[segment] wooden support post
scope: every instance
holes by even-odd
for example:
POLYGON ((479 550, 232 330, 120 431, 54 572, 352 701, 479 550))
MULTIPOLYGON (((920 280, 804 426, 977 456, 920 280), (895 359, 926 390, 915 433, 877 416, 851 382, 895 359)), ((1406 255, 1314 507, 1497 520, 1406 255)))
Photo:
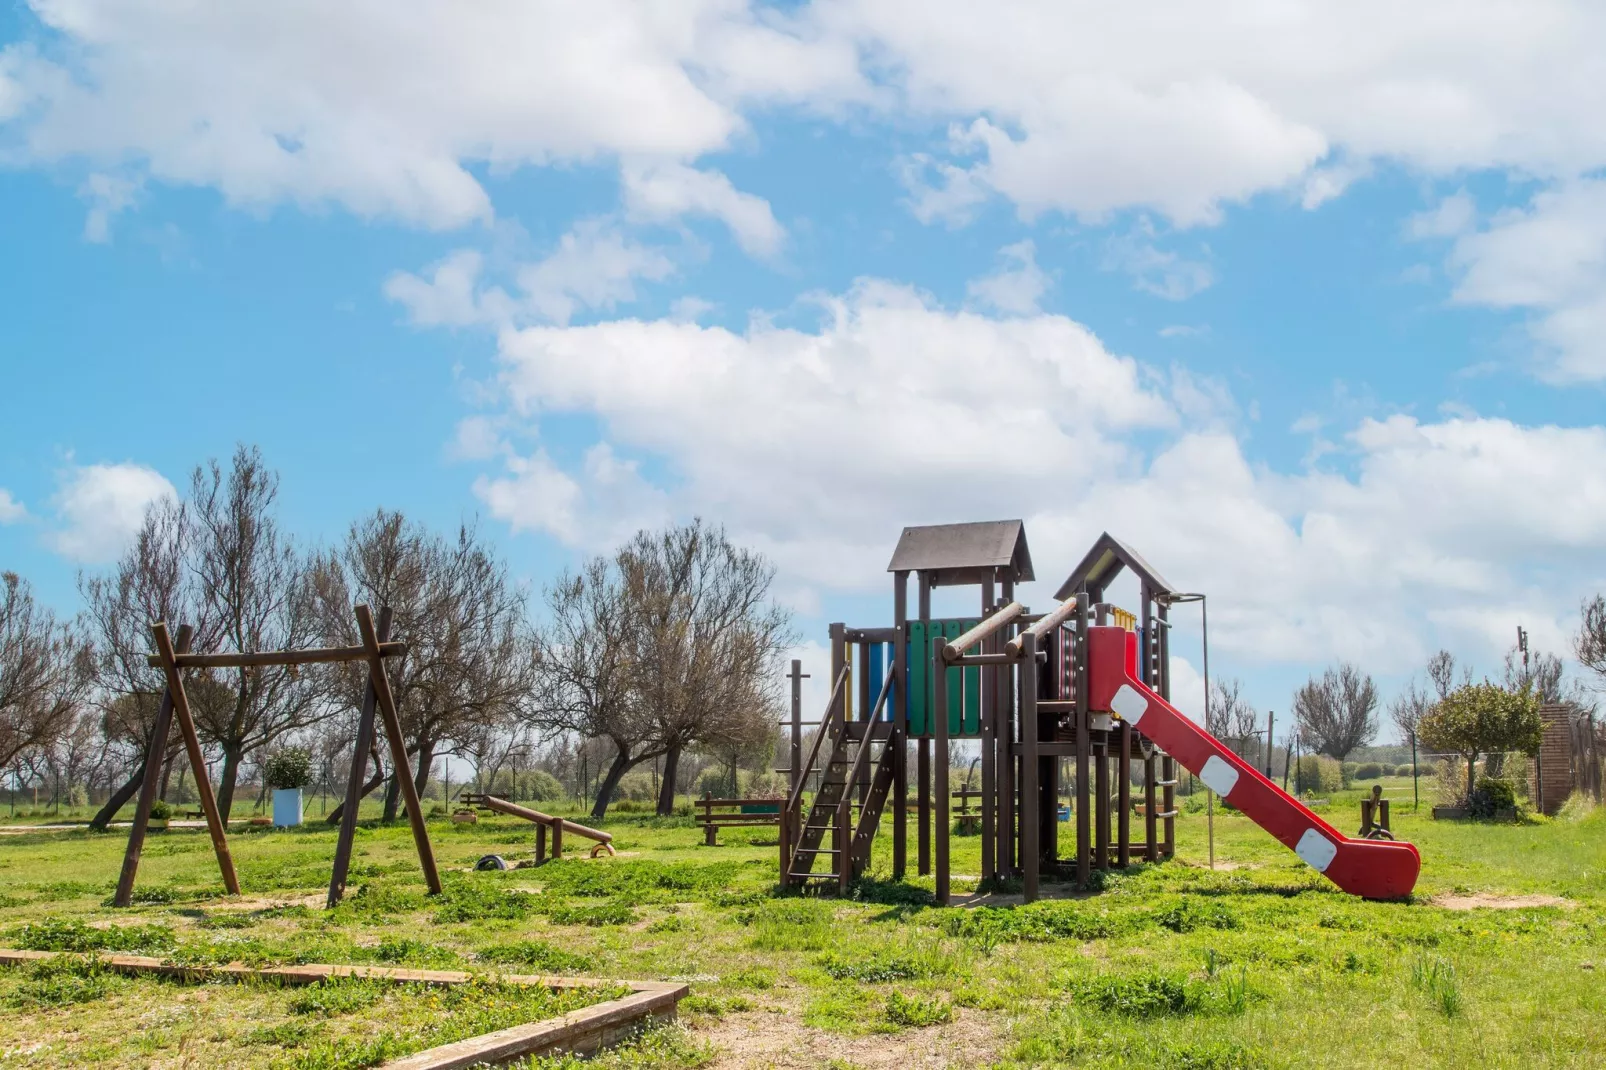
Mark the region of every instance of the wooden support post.
MULTIPOLYGON (((1167 816, 1163 818, 1163 856, 1168 859, 1175 855, 1175 784, 1178 778, 1176 761, 1168 753, 1162 762, 1162 779, 1165 785, 1162 794, 1163 811, 1167 816)), ((1155 629, 1158 690, 1163 699, 1170 700, 1169 635, 1168 619, 1169 607, 1163 603, 1158 605, 1155 629)))
POLYGON ((563 851, 563 823, 560 819, 551 823, 551 858, 555 860, 561 859, 563 851))
MULTIPOLYGON (((996 755, 996 819, 997 869, 1002 876, 1016 873, 1016 801, 1015 792, 1017 759, 1014 752, 1015 736, 1015 705, 1017 674, 1020 670, 1019 665, 999 670, 996 685, 994 748, 996 755)), ((1014 600, 1013 579, 1006 574, 1001 583, 1001 598, 1006 605, 1014 600)), ((1011 636, 1008 627, 997 636, 997 649, 1001 652, 1011 636)))
POLYGON ((1156 758, 1152 751, 1144 758, 1145 860, 1152 863, 1158 861, 1158 857, 1156 777, 1156 758))
POLYGON ((355 612, 363 645, 368 653, 369 673, 390 748, 393 771, 406 806, 421 867, 431 894, 439 894, 442 888, 416 787, 411 773, 400 721, 380 651, 376 629, 369 607, 359 603, 355 612))
POLYGON ((1109 833, 1110 823, 1109 794, 1110 793, 1108 743, 1097 745, 1094 757, 1095 761, 1094 787, 1095 797, 1095 841, 1094 862, 1095 868, 1104 869, 1109 867, 1110 853, 1109 833))
MULTIPOLYGON (((1001 668, 987 665, 981 669, 981 706, 979 719, 981 782, 980 786, 981 878, 985 883, 996 878, 996 836, 994 796, 995 786, 994 762, 995 758, 996 680, 1001 668)), ((994 583, 990 578, 983 583, 981 606, 983 620, 994 610, 994 583)), ((983 653, 997 653, 1001 648, 996 633, 984 641, 983 653)))
MULTIPOLYGON (((133 889, 152 810, 160 788, 162 767, 166 759, 167 742, 170 736, 173 710, 172 689, 166 689, 161 699, 146 755, 142 780, 119 881, 113 901, 116 907, 131 906, 133 889)), ((190 625, 182 624, 176 631, 175 653, 187 653, 194 633, 190 625)))
POLYGON ((166 676, 173 703, 173 711, 179 723, 195 780, 197 791, 224 883, 229 894, 239 895, 239 886, 226 836, 226 828, 219 812, 206 767, 204 755, 175 657, 175 652, 165 624, 160 622, 153 626, 153 635, 166 676))
MULTIPOLYGON (((370 753, 373 748, 375 727, 376 694, 371 677, 365 688, 353 747, 352 762, 345 795, 332 872, 325 907, 332 910, 342 899, 346 886, 362 794, 362 788, 370 753)), ((389 639, 393 613, 391 606, 381 606, 376 633, 380 644, 389 639)))
MULTIPOLYGON (((931 873, 931 755, 933 719, 938 714, 932 707, 929 688, 927 694, 923 697, 928 709, 926 729, 917 742, 917 873, 922 876, 931 873)), ((917 574, 918 592, 918 612, 920 621, 929 627, 931 616, 931 580, 927 573, 921 571, 917 574)), ((915 656, 929 660, 930 653, 928 649, 913 651, 915 656)))
POLYGON ((907 595, 908 571, 900 571, 894 574, 894 615, 895 637, 893 647, 894 699, 893 706, 894 726, 891 745, 895 747, 893 797, 893 880, 903 880, 907 867, 908 714, 910 698, 907 685, 908 677, 907 595))
MULTIPOLYGON (((857 681, 859 720, 865 727, 866 739, 870 738, 873 708, 873 704, 878 696, 870 692, 869 645, 868 641, 861 641, 856 644, 857 650, 857 681)), ((866 774, 857 785, 858 799, 861 817, 868 799, 871 776, 866 774)))
POLYGON ((1132 730, 1131 725, 1123 720, 1119 728, 1118 794, 1117 865, 1124 868, 1130 864, 1131 772, 1132 730))
POLYGON ((789 762, 789 786, 792 793, 796 794, 802 775, 802 680, 808 678, 802 671, 801 659, 792 659, 789 677, 791 688, 791 724, 789 762))
POLYGON ((1087 608, 1089 596, 1085 589, 1078 594, 1075 634, 1075 719, 1077 866, 1078 884, 1084 889, 1090 884, 1090 769, 1091 749, 1087 654, 1088 622, 1087 608))
POLYGON ((837 863, 838 893, 845 897, 849 892, 853 871, 851 844, 851 795, 844 785, 837 808, 833 836, 833 846, 837 863))
POLYGON ((1037 657, 1038 638, 1028 629, 1020 634, 1022 657, 1020 666, 1021 680, 1021 771, 1020 796, 1021 863, 1024 901, 1029 903, 1038 899, 1040 868, 1040 812, 1037 695, 1039 676, 1037 657))
POLYGON ((932 638, 927 654, 934 674, 935 740, 934 748, 936 817, 934 830, 935 842, 935 893, 938 906, 948 906, 950 893, 950 848, 949 727, 947 711, 948 669, 944 654, 945 638, 932 638))
POLYGON ((539 864, 546 862, 547 850, 548 828, 544 823, 538 823, 536 831, 537 835, 536 855, 535 861, 539 864))

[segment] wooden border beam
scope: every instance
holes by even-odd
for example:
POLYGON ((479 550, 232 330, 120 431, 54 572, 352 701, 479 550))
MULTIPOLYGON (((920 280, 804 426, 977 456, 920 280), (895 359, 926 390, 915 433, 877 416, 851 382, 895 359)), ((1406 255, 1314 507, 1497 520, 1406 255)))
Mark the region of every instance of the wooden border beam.
MULTIPOLYGON (((252 652, 181 653, 177 655, 175 663, 178 668, 231 668, 281 666, 362 661, 370 656, 370 651, 364 646, 252 652)), ((407 644, 403 642, 380 642, 379 657, 398 657, 407 653, 407 644)), ((147 655, 147 662, 152 667, 162 667, 164 662, 159 652, 147 655)))

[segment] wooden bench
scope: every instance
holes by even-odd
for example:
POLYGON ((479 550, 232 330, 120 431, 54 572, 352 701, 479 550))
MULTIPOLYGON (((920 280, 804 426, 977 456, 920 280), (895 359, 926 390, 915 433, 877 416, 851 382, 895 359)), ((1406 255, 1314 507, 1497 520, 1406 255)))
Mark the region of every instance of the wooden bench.
POLYGON ((961 835, 979 834, 981 817, 980 810, 971 810, 969 801, 973 798, 979 802, 983 792, 979 789, 962 789, 950 791, 951 797, 959 803, 959 810, 954 814, 957 824, 957 833, 961 835))
POLYGON ((716 799, 707 793, 703 798, 696 800, 697 818, 705 832, 705 846, 716 846, 718 829, 724 827, 742 827, 768 825, 779 826, 780 812, 785 801, 777 798, 716 799))

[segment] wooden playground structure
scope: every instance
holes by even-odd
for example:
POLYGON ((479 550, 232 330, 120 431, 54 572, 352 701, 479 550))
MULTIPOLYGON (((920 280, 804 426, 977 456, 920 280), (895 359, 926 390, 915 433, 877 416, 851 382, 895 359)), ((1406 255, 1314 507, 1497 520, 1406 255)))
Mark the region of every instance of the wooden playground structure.
POLYGON ((1131 865, 1135 849, 1147 863, 1174 856, 1178 762, 1343 889, 1371 898, 1393 898, 1410 892, 1421 864, 1414 846, 1399 842, 1351 839, 1332 827, 1170 705, 1170 608, 1203 597, 1178 591, 1130 548, 1104 533, 1059 587, 1053 609, 1036 615, 1015 599, 1015 585, 1035 579, 1022 521, 1004 521, 905 528, 887 568, 893 576, 893 625, 877 629, 830 625, 831 693, 807 756, 803 755, 799 667, 794 661, 790 791, 780 813, 780 883, 846 890, 868 867, 875 834, 890 802, 893 880, 903 880, 908 865, 909 751, 915 749, 916 872, 933 876, 937 902, 951 901, 951 741, 974 741, 980 752, 980 887, 1018 880, 1026 901, 1037 899, 1044 878, 1089 886, 1094 871, 1131 865), (978 617, 933 618, 931 593, 941 587, 978 588, 978 617), (1067 758, 1073 763, 1074 842, 1063 856, 1059 829, 1060 767, 1067 758), (1138 582, 1137 608, 1129 611, 1105 601, 1111 582, 1128 569, 1138 582), (1141 830, 1134 839, 1133 763, 1141 764, 1141 830), (909 576, 916 577, 917 610, 908 612, 909 576))
MULTIPOLYGON (((148 657, 150 665, 163 669, 167 683, 159 707, 113 905, 130 907, 144 842, 161 781, 161 770, 173 719, 177 719, 225 888, 231 896, 241 893, 225 829, 216 803, 184 683, 184 669, 244 669, 315 664, 367 662, 368 680, 360 711, 326 906, 333 909, 343 897, 350 865, 366 765, 375 745, 376 709, 382 719, 395 770, 410 768, 399 716, 384 661, 407 653, 406 643, 389 640, 392 613, 389 607, 382 607, 376 624, 368 605, 354 607, 361 642, 360 646, 253 652, 189 653, 192 630, 184 624, 171 636, 165 621, 152 626, 156 652, 148 657)), ((411 776, 397 776, 424 877, 432 895, 442 888, 421 805, 411 776)))
POLYGON ((934 874, 938 902, 950 899, 951 807, 949 743, 973 739, 980 747, 980 790, 961 797, 967 820, 979 829, 982 882, 1019 879, 1028 900, 1036 898, 1043 876, 1087 883, 1093 870, 1130 865, 1135 845, 1145 861, 1158 861, 1174 854, 1176 764, 1130 724, 1089 708, 1084 653, 1088 625, 1115 622, 1137 633, 1145 650, 1139 670, 1159 694, 1169 697, 1168 612, 1177 592, 1132 550, 1104 534, 1060 587, 1053 611, 1035 615, 1014 599, 1015 585, 1036 578, 1020 520, 905 528, 887 570, 893 574, 893 626, 885 629, 831 625, 831 696, 809 755, 801 755, 801 721, 794 703, 791 792, 781 814, 781 883, 829 882, 843 890, 864 870, 883 809, 891 802, 894 880, 907 870, 908 742, 915 746, 916 867, 919 875, 934 874), (977 587, 978 617, 933 618, 930 605, 935 588, 977 587), (1064 757, 1074 760, 1074 846, 1062 857, 1059 830, 1059 768, 1064 757), (1104 603, 1104 591, 1124 568, 1140 582, 1135 614, 1104 603), (1131 762, 1142 762, 1143 824, 1138 841, 1133 839, 1131 762), (916 612, 908 612, 910 575, 916 579, 916 612), (805 788, 813 777, 819 784, 805 812, 805 788))

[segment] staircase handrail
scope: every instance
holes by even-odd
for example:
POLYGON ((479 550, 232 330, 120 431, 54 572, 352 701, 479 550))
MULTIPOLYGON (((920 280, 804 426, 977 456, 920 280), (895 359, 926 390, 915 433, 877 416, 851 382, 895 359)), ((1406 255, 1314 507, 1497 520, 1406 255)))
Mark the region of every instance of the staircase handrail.
POLYGON ((845 713, 845 705, 838 702, 850 673, 850 667, 845 665, 839 673, 828 701, 827 708, 813 742, 808 756, 802 766, 797 786, 787 798, 786 813, 790 814, 800 806, 808 774, 814 767, 823 740, 829 735, 836 720, 845 713))
POLYGON ((865 721, 866 729, 860 740, 854 757, 845 775, 846 781, 843 790, 843 796, 845 800, 857 780, 867 759, 873 734, 871 726, 884 708, 888 698, 895 674, 895 670, 888 673, 869 716, 865 721))

